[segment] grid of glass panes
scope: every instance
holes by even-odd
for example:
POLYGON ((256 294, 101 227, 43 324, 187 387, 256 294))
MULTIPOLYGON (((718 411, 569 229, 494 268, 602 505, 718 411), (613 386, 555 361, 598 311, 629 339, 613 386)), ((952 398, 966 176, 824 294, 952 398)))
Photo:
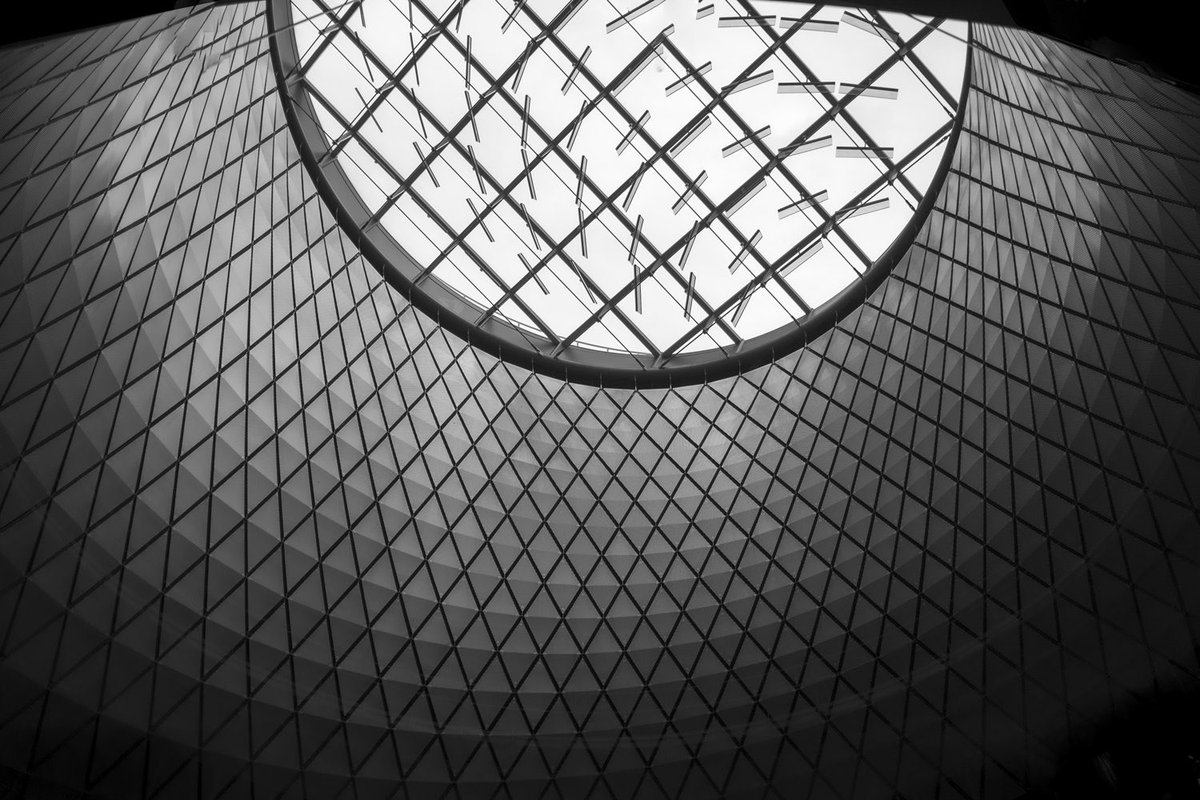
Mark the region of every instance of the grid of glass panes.
POLYGON ((293 0, 291 11, 300 60, 288 86, 307 92, 329 148, 323 162, 337 161, 373 215, 366 226, 382 225, 422 269, 415 281, 437 280, 479 307, 479 321, 497 317, 550 341, 553 352, 572 345, 651 355, 659 365, 686 351, 728 352, 742 341, 798 321, 859 277, 904 228, 932 180, 957 109, 966 51, 965 23, 770 0, 650 0, 639 5, 603 0, 371 0, 331 5, 323 0, 293 0))

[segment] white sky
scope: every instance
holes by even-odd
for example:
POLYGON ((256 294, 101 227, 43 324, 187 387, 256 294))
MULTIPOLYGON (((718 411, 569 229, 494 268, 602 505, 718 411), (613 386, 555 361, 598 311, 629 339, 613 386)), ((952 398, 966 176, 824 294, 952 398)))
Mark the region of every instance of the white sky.
MULTIPOLYGON (((714 13, 697 20, 697 9, 715 0, 668 0, 608 34, 605 26, 639 4, 622 0, 588 0, 558 35, 576 57, 591 47, 585 68, 605 87, 668 25, 675 26, 669 40, 694 67, 711 61, 711 71, 668 96, 665 89, 689 70, 665 48, 616 96, 629 118, 604 99, 583 118, 569 152, 566 145, 581 104, 598 96, 597 85, 580 73, 564 95, 571 59, 549 39, 531 54, 516 89, 504 84, 516 107, 498 94, 475 115, 479 141, 468 124, 450 144, 437 131, 457 126, 467 112, 466 42, 477 64, 471 68, 469 96, 474 104, 490 84, 481 73, 498 76, 519 60, 540 29, 530 12, 548 24, 566 4, 561 0, 528 0, 503 33, 501 27, 514 8, 508 0, 466 0, 456 32, 438 38, 402 81, 433 118, 423 124, 410 100, 396 90, 360 129, 363 139, 405 179, 419 164, 419 157, 442 145, 430 171, 422 171, 407 192, 353 139, 339 154, 340 163, 370 209, 377 210, 398 193, 381 219, 413 259, 466 298, 486 309, 505 293, 460 246, 447 251, 454 235, 477 220, 466 199, 486 215, 464 241, 507 287, 536 265, 566 236, 564 251, 607 297, 619 291, 636 273, 627 256, 639 216, 643 222, 635 262, 642 271, 665 251, 677 277, 661 264, 643 284, 640 314, 631 293, 616 306, 661 350, 679 344, 701 315, 699 298, 690 321, 685 318, 686 281, 694 275, 697 296, 715 307, 731 298, 817 228, 823 219, 813 207, 780 219, 778 210, 805 197, 778 168, 768 173, 760 191, 738 211, 700 230, 683 267, 679 265, 690 230, 712 208, 696 196, 675 214, 671 208, 689 180, 707 174, 700 191, 717 206, 770 158, 755 145, 724 157, 721 150, 746 134, 723 110, 713 110, 705 131, 670 163, 660 158, 647 167, 627 210, 625 193, 586 225, 587 258, 578 234, 579 207, 589 216, 638 172, 655 150, 638 131, 620 154, 616 148, 643 112, 650 111, 643 131, 661 145, 681 131, 712 101, 703 80, 718 91, 742 74, 785 28, 719 27, 719 18, 747 14, 800 17, 812 6, 775 0, 716 0, 714 13), (501 201, 496 186, 507 187, 522 171, 522 105, 528 97, 532 121, 525 140, 536 197, 524 179, 501 201), (732 275, 729 266, 757 232, 761 238, 732 275), (579 163, 587 156, 586 184, 576 205, 579 163), (485 176, 483 192, 466 150, 469 144, 485 176), (414 192, 442 218, 449 232, 421 209, 414 192), (559 143, 560 153, 535 132, 540 130, 559 143), (531 235, 521 204, 541 235, 531 235)), ((723 317, 741 338, 767 333, 805 315, 780 282, 814 308, 855 279, 896 238, 919 200, 897 182, 871 195, 888 207, 842 221, 840 226, 866 257, 866 262, 834 232, 800 268, 751 292, 736 326, 731 325, 737 303, 723 317)), ((892 148, 897 162, 948 121, 953 112, 904 59, 874 83, 898 91, 896 99, 856 96, 847 110, 879 147, 892 148)), ((770 80, 728 96, 728 103, 752 131, 770 125, 762 141, 770 155, 792 142, 830 107, 827 98, 807 93, 781 93, 779 84, 808 81, 796 62, 780 49, 751 72, 772 71, 770 80)), ((860 83, 896 49, 888 39, 845 22, 845 8, 826 6, 814 18, 840 22, 837 32, 796 31, 788 45, 820 82, 860 83)), ((808 138, 830 137, 829 146, 791 155, 782 163, 808 193, 828 192, 820 206, 831 215, 842 209, 885 169, 877 159, 838 157, 838 148, 864 145, 844 119, 835 116, 808 138)), ((425 32, 456 8, 457 0, 412 0, 412 25, 408 0, 367 0, 350 24, 362 43, 395 73, 409 63, 425 32)), ((348 37, 340 36, 306 69, 307 82, 346 119, 355 120, 386 80, 348 37)), ((518 292, 528 308, 561 337, 570 334, 600 306, 565 260, 553 256, 538 273, 548 295, 531 279, 518 292)), ((927 37, 914 51, 955 100, 961 95, 967 23, 950 21, 927 37)), ((644 345, 610 311, 574 343, 644 353, 644 345)), ((945 144, 943 139, 906 172, 919 193, 926 191, 945 144)), ((730 345, 729 337, 715 326, 680 348, 685 352, 730 345)), ((321 33, 317 25, 300 21, 295 28, 302 62, 321 33)), ((883 17, 906 39, 921 29, 926 20, 888 13, 883 17)), ((293 0, 293 19, 327 20, 313 0, 293 0)), ((534 330, 532 321, 510 299, 498 312, 511 322, 534 330)), ((318 116, 332 142, 344 131, 334 116, 320 109, 318 116)))

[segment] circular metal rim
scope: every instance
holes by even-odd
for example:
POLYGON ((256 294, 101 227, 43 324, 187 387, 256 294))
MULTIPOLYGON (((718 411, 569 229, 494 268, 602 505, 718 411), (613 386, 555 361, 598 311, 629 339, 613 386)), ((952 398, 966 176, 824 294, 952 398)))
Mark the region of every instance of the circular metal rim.
POLYGON ((800 320, 743 341, 732 354, 715 349, 675 355, 667 366, 653 366, 652 356, 610 352, 570 344, 554 357, 529 345, 529 339, 544 341, 548 351, 553 342, 494 317, 478 325, 471 316, 480 310, 437 281, 417 286, 398 264, 419 272, 420 268, 381 225, 365 233, 358 220, 368 219, 371 213, 336 160, 323 164, 313 145, 325 141, 317 125, 311 99, 303 94, 296 98, 289 90, 287 77, 299 61, 295 37, 281 34, 291 31, 291 0, 269 0, 266 6, 271 55, 282 107, 301 159, 315 183, 318 192, 343 231, 392 288, 445 329, 469 344, 507 362, 556 379, 600 387, 644 389, 667 388, 706 383, 746 373, 792 353, 823 335, 863 303, 879 287, 910 248, 929 215, 948 175, 963 124, 971 80, 974 27, 969 23, 963 82, 956 113, 942 157, 930 185, 909 221, 885 251, 859 278, 800 320), (296 103, 307 104, 306 113, 297 113, 296 103))

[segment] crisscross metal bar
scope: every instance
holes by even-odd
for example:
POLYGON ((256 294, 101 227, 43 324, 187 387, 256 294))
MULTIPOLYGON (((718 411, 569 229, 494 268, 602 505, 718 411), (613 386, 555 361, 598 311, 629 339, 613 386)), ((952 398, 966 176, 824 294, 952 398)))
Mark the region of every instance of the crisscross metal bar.
MULTIPOLYGON (((949 135, 955 120, 950 119, 890 170, 880 176, 832 215, 830 220, 791 248, 751 281, 752 285, 761 286, 795 258, 802 255, 807 249, 826 237, 836 224, 834 220, 848 212, 857 209, 873 194, 894 178, 893 172, 903 169, 923 155, 943 137, 949 135)), ((712 319, 701 319, 685 335, 663 350, 662 363, 668 360, 708 325, 712 324, 712 319)), ((715 314, 723 314, 736 306, 743 297, 743 292, 736 292, 718 307, 715 314)))
MULTIPOLYGON (((400 180, 400 176, 384 156, 369 143, 360 139, 359 143, 373 160, 394 180, 400 180)), ((496 285, 502 287, 506 285, 502 278, 493 271, 489 264, 472 249, 464 243, 463 250, 496 285)), ((518 306, 553 343, 559 338, 548 325, 519 298, 513 298, 518 306)), ((449 235, 453 235, 453 228, 417 193, 412 194, 414 202, 449 235)), ((306 90, 310 96, 322 105, 328 113, 341 123, 345 121, 338 110, 328 101, 317 88, 309 85, 306 90)))
MULTIPOLYGON (((838 101, 831 87, 819 80, 817 75, 813 72, 790 44, 785 42, 780 48, 815 88, 816 92, 832 104, 838 101)), ((848 108, 840 114, 838 118, 845 121, 862 141, 871 148, 877 148, 878 145, 848 108)), ((901 173, 898 180, 919 202, 922 194, 905 174, 901 173)), ((766 35, 771 41, 778 41, 780 37, 774 29, 765 29, 766 35)), ((885 159, 880 162, 887 170, 895 167, 891 161, 885 159)), ((744 8, 752 8, 750 0, 738 0, 744 8)), ((863 81, 862 84, 871 85, 874 81, 863 81)))
MULTIPOLYGON (((660 267, 665 267, 684 293, 688 291, 688 282, 684 275, 669 263, 669 256, 685 243, 681 241, 664 253, 658 253, 650 242, 648 249, 655 258, 634 281, 627 284, 604 305, 562 340, 555 353, 560 352, 606 313, 616 308, 617 303, 636 290, 636 284, 647 279, 660 267)), ((652 156, 647 159, 648 164, 661 159, 683 184, 691 183, 692 178, 671 157, 669 151, 673 140, 677 141, 697 122, 720 104, 720 97, 709 88, 714 97, 696 117, 670 140, 660 145, 644 130, 640 131, 641 137, 653 150, 652 156)), ((549 40, 571 59, 571 51, 554 32, 547 29, 535 12, 527 7, 526 12, 543 33, 549 33, 549 40)), ((667 37, 662 37, 663 43, 689 74, 693 73, 701 80, 703 70, 695 68, 679 51, 667 37)), ((771 47, 759 54, 741 74, 749 75, 771 56, 775 48, 771 47)), ((743 340, 729 324, 720 318, 718 324, 737 346, 743 340)), ((628 125, 634 125, 636 119, 622 104, 613 103, 628 125)), ((726 220, 726 226, 740 245, 746 245, 746 239, 732 223, 726 220)), ((580 73, 595 86, 600 86, 600 81, 591 72, 581 65, 580 73)), ((698 191, 694 194, 712 211, 720 209, 703 193, 698 191)), ((628 218, 617 214, 623 224, 632 231, 637 229, 628 218)), ((702 308, 711 307, 699 293, 695 293, 695 300, 702 308)), ((800 299, 800 307, 807 312, 807 308, 800 299)), ((809 16, 817 12, 815 8, 809 11, 809 16)), ((619 195, 625 184, 613 195, 619 195)))
MULTIPOLYGON (((957 111, 958 101, 916 53, 910 51, 905 61, 917 69, 929 84, 949 107, 952 115, 957 111)), ((892 42, 898 45, 903 44, 903 38, 876 9, 868 9, 870 13, 880 27, 885 31, 892 42)), ((945 19, 939 18, 939 24, 945 19)))
MULTIPOLYGON (((739 191, 746 191, 754 181, 760 180, 773 168, 781 166, 780 172, 804 198, 812 194, 786 167, 782 167, 783 154, 790 151, 790 145, 780 149, 779 153, 772 155, 767 147, 759 141, 757 145, 767 158, 767 163, 758 170, 752 178, 743 184, 739 191)), ((873 83, 935 29, 942 21, 933 19, 874 69, 862 83, 873 83)), ((812 208, 822 219, 823 225, 817 229, 836 234, 865 265, 871 261, 852 238, 845 232, 835 217, 831 216, 822 206, 814 204, 812 208)), ((852 94, 833 99, 829 108, 803 132, 793 140, 793 144, 801 143, 841 112, 857 95, 852 94)), ((768 277, 776 277, 776 272, 756 250, 751 253, 760 264, 768 277)), ((746 134, 753 130, 725 103, 727 112, 746 134)), ((716 98, 719 94, 702 75, 695 82, 716 98)), ((894 164, 880 176, 892 181, 902 173, 894 164)), ((784 46, 790 34, 801 26, 791 26, 775 43, 776 47, 784 46)), ((776 285, 784 287, 790 296, 799 298, 785 281, 777 278, 776 285)), ((693 330, 702 331, 705 324, 711 324, 711 320, 702 320, 693 330)), ((664 358, 669 358, 673 349, 682 344, 677 343, 664 351, 664 358)), ((676 57, 686 61, 686 57, 676 51, 676 57)), ((726 311, 731 306, 728 301, 722 305, 726 311)), ((800 307, 809 312, 806 303, 800 307)))
MULTIPOLYGON (((329 164, 354 140, 396 185, 362 227, 373 227, 407 195, 450 240, 428 264, 418 265, 414 284, 427 280, 459 247, 499 290, 498 298, 484 290, 487 305, 474 323, 481 326, 511 300, 551 342, 554 358, 611 313, 661 367, 689 342, 716 326, 737 350, 744 340, 725 317, 735 306, 739 319, 751 295, 770 281, 780 288, 775 301, 797 322, 813 310, 780 273, 831 233, 850 255, 867 267, 873 261, 840 223, 861 212, 883 206, 866 200, 883 186, 895 181, 919 203, 923 194, 903 171, 946 131, 944 126, 919 147, 895 162, 848 109, 859 90, 837 97, 834 85, 823 85, 789 41, 822 7, 814 6, 782 31, 763 25, 748 26, 765 47, 726 85, 716 88, 669 37, 673 25, 652 38, 605 84, 585 64, 590 48, 578 57, 558 34, 587 0, 572 0, 554 14, 548 25, 528 2, 514 2, 505 26, 528 20, 534 27, 522 54, 493 79, 476 53, 449 30, 461 23, 466 0, 456 0, 439 17, 421 0, 408 0, 410 26, 415 26, 418 11, 431 25, 394 72, 349 26, 364 0, 334 9, 324 0, 312 0, 328 18, 314 52, 289 76, 302 78, 314 62, 344 33, 346 45, 362 54, 363 66, 347 57, 350 67, 372 77, 376 67, 385 79, 368 100, 350 122, 305 78, 305 89, 343 128, 320 159, 329 164), (833 213, 811 199, 822 194, 808 189, 785 160, 800 151, 831 121, 864 142, 881 174, 852 201, 833 213), (730 95, 770 79, 772 58, 806 81, 828 106, 789 143, 774 152, 730 102, 730 95), (638 116, 615 97, 657 56, 675 59, 685 77, 670 85, 676 90, 687 86, 702 106, 692 119, 660 144, 648 130, 649 109, 638 116), (591 87, 578 113, 555 135, 546 132, 515 92, 532 55, 545 43, 567 59, 569 74, 563 89, 591 87), (756 246, 762 234, 747 238, 731 217, 769 182, 799 200, 784 208, 796 212, 802 204, 816 216, 817 228, 773 263, 756 246), (720 200, 703 191, 703 176, 691 176, 676 159, 686 145, 714 121, 731 134, 736 145, 752 154, 756 169, 720 200), (503 186, 459 136, 494 99, 506 103, 520 118, 521 170, 503 186), (586 117, 595 110, 622 135, 618 153, 632 144, 642 158, 642 165, 608 193, 567 153, 586 117), (578 190, 586 187, 599 202, 589 212, 580 206, 578 224, 556 240, 514 195, 525 184, 535 200, 533 173, 544 162, 556 179, 565 180, 557 160, 578 177, 578 190), (455 121, 434 116, 404 81, 431 52, 458 70, 454 55, 462 56, 463 73, 487 84, 473 103, 469 80, 465 115, 455 121), (473 167, 463 174, 452 161, 442 160, 468 187, 477 182, 481 196, 494 193, 459 231, 448 223, 412 186, 432 165, 449 148, 473 167), (561 337, 522 300, 522 290, 532 282, 547 292, 540 271, 561 258, 586 292, 588 316, 561 337), (416 148, 418 163, 405 177, 366 139, 364 125, 398 92, 415 111, 427 149, 416 148), (671 187, 676 179, 683 188, 673 207, 676 212, 687 206, 698 217, 689 230, 661 251, 650 239, 654 229, 630 218, 631 202, 641 180, 651 169, 671 187), (691 253, 697 233, 709 227, 733 256, 736 274, 745 269, 754 276, 717 306, 710 303, 674 256, 691 253), (623 241, 626 232, 633 275, 608 297, 591 275, 565 253, 577 236, 584 248, 587 225, 598 223, 623 241), (526 267, 510 286, 465 241, 478 225, 494 242, 483 221, 486 216, 504 205, 513 213, 496 219, 521 239, 517 228, 527 228, 538 258, 521 259, 526 267), (696 324, 664 350, 620 306, 633 293, 640 314, 642 282, 662 276, 668 295, 696 324)), ((933 19, 906 40, 874 11, 872 28, 894 49, 857 87, 869 87, 897 63, 906 63, 950 109, 958 103, 912 50, 943 23, 933 19)), ((751 0, 739 0, 746 19, 759 17, 751 0)), ((560 272, 566 291, 583 300, 560 272)), ((621 23, 637 31, 630 14, 621 23)))
MULTIPOLYGON (((421 42, 404 64, 394 74, 384 66, 380 69, 388 79, 381 88, 376 89, 375 94, 363 110, 330 148, 329 157, 335 157, 347 139, 343 137, 346 132, 358 138, 358 132, 365 123, 384 103, 388 93, 400 83, 410 70, 414 69, 422 56, 433 46, 438 37, 445 33, 451 21, 458 12, 452 9, 445 18, 438 21, 431 30, 424 34, 421 42)), ((352 38, 368 61, 378 64, 383 64, 364 43, 347 28, 348 20, 353 16, 352 12, 342 19, 334 17, 333 12, 323 0, 312 1, 334 20, 334 24, 352 38)), ((363 0, 358 0, 357 5, 361 6, 363 0)), ((312 64, 315 58, 307 62, 312 64)), ((322 44, 328 39, 323 39, 322 44)))

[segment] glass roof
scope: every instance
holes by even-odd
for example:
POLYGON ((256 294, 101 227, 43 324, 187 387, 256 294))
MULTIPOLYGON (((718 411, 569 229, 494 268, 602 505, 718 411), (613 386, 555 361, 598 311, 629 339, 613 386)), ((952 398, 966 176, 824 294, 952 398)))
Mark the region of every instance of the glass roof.
POLYGON ((322 0, 290 0, 297 57, 286 84, 322 133, 320 163, 339 167, 368 211, 362 230, 384 229, 415 265, 406 277, 418 286, 436 282, 470 304, 478 324, 502 320, 549 356, 581 348, 626 353, 656 367, 700 351, 721 359, 752 338, 793 327, 862 276, 905 228, 935 176, 955 118, 965 70, 967 23, 872 11, 767 0, 377 0, 331 4, 322 0))

